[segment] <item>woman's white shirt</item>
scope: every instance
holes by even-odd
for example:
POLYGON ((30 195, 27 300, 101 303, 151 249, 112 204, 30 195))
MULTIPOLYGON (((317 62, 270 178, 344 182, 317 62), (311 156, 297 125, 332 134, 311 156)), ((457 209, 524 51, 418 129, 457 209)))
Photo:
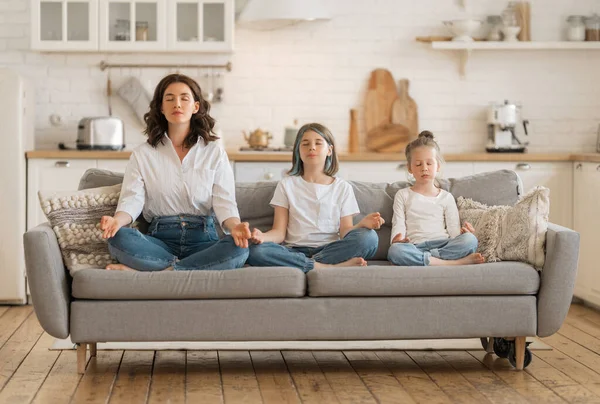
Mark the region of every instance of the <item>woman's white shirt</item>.
POLYGON ((334 183, 327 185, 306 182, 301 176, 289 176, 281 180, 278 184, 270 204, 274 206, 280 206, 289 209, 287 232, 284 244, 292 246, 319 247, 339 239, 340 219, 346 216, 355 215, 360 212, 352 187, 349 183, 340 178, 334 178, 334 183))
POLYGON ((163 141, 154 148, 146 142, 134 149, 126 169, 117 210, 128 213, 134 221, 142 212, 146 221, 150 222, 155 216, 190 215, 205 216, 210 215, 212 207, 220 224, 225 220, 232 217, 239 217, 235 196, 235 185, 233 173, 226 152, 215 142, 206 143, 201 138, 188 152, 181 162, 169 137, 165 134, 163 141))
POLYGON ((440 193, 435 197, 428 197, 415 192, 408 188, 404 188, 397 192, 394 199, 391 239, 401 233, 403 238, 408 237, 411 243, 416 244, 426 241, 438 239, 454 238, 460 234, 460 220, 456 203, 452 194, 440 189, 440 193))

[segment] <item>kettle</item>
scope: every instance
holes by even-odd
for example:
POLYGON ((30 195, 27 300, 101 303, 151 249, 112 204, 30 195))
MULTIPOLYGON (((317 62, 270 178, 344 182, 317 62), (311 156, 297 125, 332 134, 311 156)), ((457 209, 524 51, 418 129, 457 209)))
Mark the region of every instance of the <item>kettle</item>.
POLYGON ((248 143, 251 148, 267 148, 269 145, 269 141, 273 138, 271 134, 266 131, 262 131, 261 129, 257 129, 253 131, 248 135, 245 131, 242 131, 244 138, 248 143))

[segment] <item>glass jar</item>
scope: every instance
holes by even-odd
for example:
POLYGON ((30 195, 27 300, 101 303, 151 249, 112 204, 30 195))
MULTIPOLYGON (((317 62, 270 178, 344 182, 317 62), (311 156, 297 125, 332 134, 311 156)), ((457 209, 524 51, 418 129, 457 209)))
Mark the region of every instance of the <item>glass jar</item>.
POLYGON ((503 11, 501 16, 502 20, 504 26, 513 27, 518 26, 517 16, 516 9, 516 4, 514 1, 510 1, 507 6, 503 11))
POLYGON ((149 25, 148 22, 142 21, 137 21, 136 24, 136 41, 148 41, 148 29, 149 25))
POLYGON ((585 17, 580 15, 572 15, 567 18, 567 28, 566 35, 568 41, 586 41, 586 32, 585 17))
POLYGON ((585 18, 585 41, 600 41, 600 18, 597 14, 593 14, 592 16, 585 18))
POLYGON ((491 15, 487 17, 487 24, 489 28, 487 39, 489 41, 501 41, 502 37, 501 32, 503 23, 501 15, 491 15))

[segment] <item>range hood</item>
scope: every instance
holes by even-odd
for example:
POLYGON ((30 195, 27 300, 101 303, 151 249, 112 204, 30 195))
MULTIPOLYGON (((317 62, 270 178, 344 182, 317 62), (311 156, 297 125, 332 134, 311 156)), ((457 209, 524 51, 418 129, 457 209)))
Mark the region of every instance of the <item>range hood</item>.
POLYGON ((331 18, 329 13, 322 0, 236 0, 236 15, 238 24, 243 27, 259 29, 274 29, 299 23, 303 21, 326 20, 331 18))

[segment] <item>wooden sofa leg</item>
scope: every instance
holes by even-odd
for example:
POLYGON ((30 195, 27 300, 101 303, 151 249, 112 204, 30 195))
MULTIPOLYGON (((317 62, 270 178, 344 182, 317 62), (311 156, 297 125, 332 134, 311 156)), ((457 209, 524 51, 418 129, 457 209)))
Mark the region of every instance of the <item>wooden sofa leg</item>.
POLYGON ((89 344, 90 350, 90 356, 92 357, 96 357, 97 355, 97 343, 91 343, 89 344))
POLYGON ((78 374, 83 374, 85 373, 86 363, 86 352, 87 344, 85 343, 81 343, 77 344, 77 370, 78 374))
POLYGON ((526 337, 516 337, 515 340, 515 349, 516 369, 519 370, 523 370, 524 368, 524 364, 526 344, 526 337))

